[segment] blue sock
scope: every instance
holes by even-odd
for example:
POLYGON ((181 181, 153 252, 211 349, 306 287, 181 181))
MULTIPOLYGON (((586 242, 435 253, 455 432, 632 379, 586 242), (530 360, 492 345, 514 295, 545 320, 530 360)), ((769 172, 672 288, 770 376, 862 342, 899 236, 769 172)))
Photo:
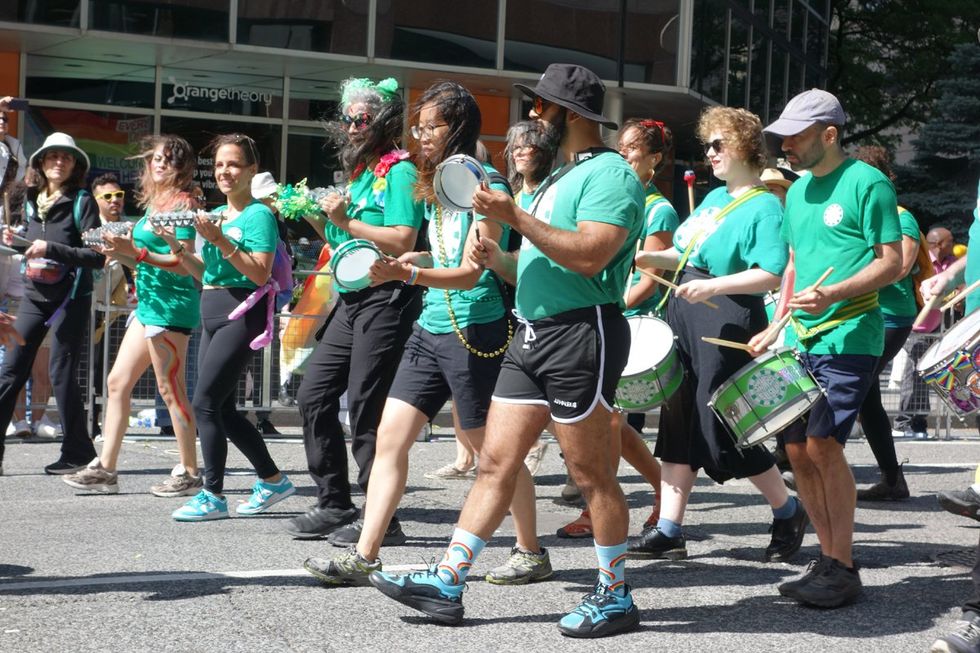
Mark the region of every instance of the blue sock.
POLYGON ((457 527, 454 532, 451 542, 442 560, 437 567, 437 573, 444 582, 451 585, 459 585, 464 583, 473 562, 483 549, 486 543, 484 540, 469 532, 457 527))
POLYGON ((790 496, 781 508, 772 508, 774 519, 782 520, 791 518, 796 514, 798 503, 797 497, 790 496))
POLYGON ((627 544, 624 540, 623 544, 610 546, 602 546, 595 543, 595 549, 598 560, 600 582, 611 590, 623 595, 625 591, 625 567, 627 544))
POLYGON ((656 528, 662 532, 666 536, 671 538, 678 537, 682 534, 682 525, 678 523, 662 517, 658 520, 656 528))

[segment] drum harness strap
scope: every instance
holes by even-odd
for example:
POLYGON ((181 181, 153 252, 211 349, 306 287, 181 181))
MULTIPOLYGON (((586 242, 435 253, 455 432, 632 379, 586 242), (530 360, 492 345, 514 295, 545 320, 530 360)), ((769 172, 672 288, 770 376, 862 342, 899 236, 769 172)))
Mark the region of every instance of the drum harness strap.
POLYGON ((806 340, 822 332, 833 328, 849 320, 864 314, 879 306, 878 290, 874 290, 867 293, 845 300, 835 309, 830 318, 811 328, 805 328, 795 315, 790 318, 793 328, 800 340, 806 340))
MULTIPOLYGON (((756 186, 745 192, 728 204, 718 213, 714 217, 713 225, 720 225, 730 212, 756 197, 770 191, 764 186, 756 186)), ((679 261, 671 282, 675 284, 686 265, 695 247, 701 244, 708 236, 708 224, 693 235, 679 261)), ((656 308, 658 312, 662 310, 673 289, 667 289, 656 308)))

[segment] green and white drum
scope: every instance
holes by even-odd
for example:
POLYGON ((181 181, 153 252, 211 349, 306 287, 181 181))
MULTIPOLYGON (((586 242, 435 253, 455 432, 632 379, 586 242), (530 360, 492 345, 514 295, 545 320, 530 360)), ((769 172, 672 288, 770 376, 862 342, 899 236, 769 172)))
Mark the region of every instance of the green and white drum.
POLYGON ((666 322, 651 316, 635 316, 628 319, 631 337, 631 346, 627 363, 617 387, 616 396, 616 408, 624 412, 649 412, 660 406, 678 389, 683 379, 684 373, 674 345, 674 334, 666 322))
POLYGON ((780 348, 762 355, 745 365, 714 392, 708 404, 730 431, 739 448, 754 446, 773 436, 806 412, 824 392, 796 356, 794 351, 788 348, 780 348))
POLYGON ((332 255, 330 261, 331 272, 337 285, 346 290, 355 291, 367 288, 370 284, 368 273, 374 262, 382 258, 382 253, 372 242, 364 239, 351 239, 338 246, 332 255))

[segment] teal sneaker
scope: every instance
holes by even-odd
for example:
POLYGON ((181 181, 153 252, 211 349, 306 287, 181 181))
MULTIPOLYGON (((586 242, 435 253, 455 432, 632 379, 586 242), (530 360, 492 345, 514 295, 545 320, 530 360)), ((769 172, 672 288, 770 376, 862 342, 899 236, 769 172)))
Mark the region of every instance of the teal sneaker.
POLYGON ((402 575, 392 574, 376 571, 369 576, 370 583, 388 597, 415 609, 442 623, 456 625, 462 621, 464 610, 461 599, 466 584, 451 585, 444 582, 436 572, 434 565, 427 570, 402 575))
POLYGON ((203 489, 185 504, 173 512, 172 516, 174 520, 184 522, 194 522, 230 518, 226 499, 219 497, 205 489, 203 489))
POLYGON ((593 593, 585 595, 579 605, 560 620, 558 627, 563 635, 579 638, 597 638, 617 634, 631 630, 639 625, 639 612, 632 600, 629 586, 623 585, 624 594, 620 596, 618 592, 600 583, 596 583, 593 593))
POLYGON ((256 481, 253 487, 253 493, 247 501, 236 508, 236 512, 240 515, 247 516, 260 514, 265 512, 274 505, 295 493, 295 488, 286 475, 282 474, 281 480, 277 483, 269 483, 260 479, 256 481))

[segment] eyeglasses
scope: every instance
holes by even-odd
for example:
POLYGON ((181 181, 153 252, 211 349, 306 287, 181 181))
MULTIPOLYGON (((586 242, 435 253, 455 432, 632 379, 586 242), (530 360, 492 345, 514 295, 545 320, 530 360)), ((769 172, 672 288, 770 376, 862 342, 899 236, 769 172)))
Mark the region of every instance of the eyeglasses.
POLYGON ((367 113, 362 113, 356 116, 342 115, 340 119, 346 126, 354 125, 355 128, 362 129, 369 125, 373 119, 371 115, 367 113))
POLYGON ((703 144, 704 153, 707 156, 712 149, 717 154, 722 154, 724 147, 724 139, 716 139, 714 140, 703 144))
POLYGON ((97 195, 96 197, 104 201, 108 202, 114 199, 123 199, 125 196, 125 191, 121 190, 107 192, 97 195))
POLYGON ((542 116, 547 107, 554 103, 545 100, 539 96, 535 96, 533 103, 533 110, 538 116, 542 116))
POLYGON ((441 124, 415 125, 411 126, 410 131, 413 138, 420 139, 424 136, 422 135, 431 137, 436 129, 442 127, 447 126, 447 123, 439 123, 441 124))

